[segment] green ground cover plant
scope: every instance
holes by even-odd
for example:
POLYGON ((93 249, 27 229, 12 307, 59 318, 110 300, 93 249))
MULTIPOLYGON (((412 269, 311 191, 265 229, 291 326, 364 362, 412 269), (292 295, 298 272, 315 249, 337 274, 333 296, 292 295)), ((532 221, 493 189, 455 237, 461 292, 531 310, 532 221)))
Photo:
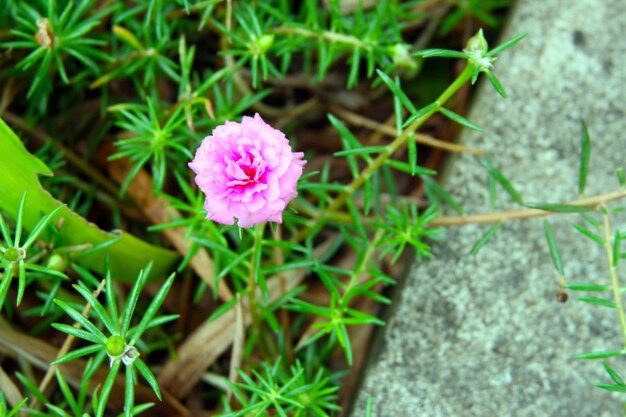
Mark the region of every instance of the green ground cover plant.
MULTIPOLYGON (((66 416, 105 415, 335 416, 345 411, 365 354, 370 328, 384 324, 378 313, 409 252, 420 261, 431 256, 429 243, 441 236, 443 226, 483 221, 494 224, 471 251, 476 254, 509 217, 506 212, 475 220, 435 181, 437 165, 427 156, 439 150, 474 154, 489 174, 495 191, 497 183, 522 207, 548 212, 587 211, 624 195, 623 187, 614 194, 558 205, 529 205, 482 153, 421 132, 453 125, 482 130, 462 115, 466 90, 482 78, 506 98, 505 87, 497 80, 496 58, 523 39, 524 33, 490 48, 485 36, 498 26, 506 1, 340 1, 128 0, 7 0, 0 10, 0 155, 0 230, 0 358, 0 415, 66 416), (279 150, 245 140, 226 153, 230 189, 216 191, 199 177, 222 166, 219 158, 189 166, 223 129, 241 129, 254 119, 259 133, 286 137, 279 150), (235 189, 245 195, 251 184, 263 186, 262 210, 234 200, 215 206, 235 189), (289 155, 295 184, 272 161, 276 155, 289 155), (460 214, 456 217, 442 216, 443 206, 460 214), (270 181, 269 166, 279 172, 277 182, 270 181), (412 196, 417 182, 424 193, 412 196)), ((622 233, 602 237, 587 228, 580 232, 613 251, 607 254, 614 264, 622 233)), ((617 277, 609 287, 563 285, 567 290, 612 290, 617 296, 615 303, 624 329, 617 277)), ((590 143, 583 134, 581 196, 584 191, 590 143)), ((625 385, 609 365, 604 364, 615 384, 601 387, 621 391, 625 385)), ((546 222, 546 235, 558 270, 558 252, 546 222)))

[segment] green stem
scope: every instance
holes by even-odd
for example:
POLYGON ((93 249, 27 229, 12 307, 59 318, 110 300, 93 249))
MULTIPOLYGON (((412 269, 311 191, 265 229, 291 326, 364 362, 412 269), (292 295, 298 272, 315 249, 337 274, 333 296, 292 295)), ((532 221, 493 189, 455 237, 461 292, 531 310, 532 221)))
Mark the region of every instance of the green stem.
POLYGON ((355 268, 345 289, 343 297, 342 304, 346 302, 346 307, 350 300, 350 298, 346 300, 346 296, 350 293, 351 289, 355 287, 358 283, 363 270, 366 267, 374 253, 377 248, 380 241, 383 237, 385 233, 384 229, 378 229, 367 249, 359 264, 355 268))
MULTIPOLYGON (((189 6, 189 14, 196 13, 203 13, 207 7, 211 6, 213 2, 208 0, 206 1, 201 1, 197 3, 193 4, 189 6)), ((167 18, 170 20, 174 20, 182 18, 188 16, 188 15, 184 8, 176 8, 168 14, 167 18)))
POLYGON ((373 48, 373 44, 367 43, 356 37, 330 31, 323 31, 319 32, 307 29, 282 26, 284 27, 272 28, 271 32, 279 34, 287 34, 298 35, 304 37, 319 39, 323 39, 332 42, 345 44, 359 48, 368 51, 373 48))
MULTIPOLYGON (((441 109, 448 100, 471 78, 474 68, 471 63, 467 63, 463 71, 443 93, 438 97, 434 103, 433 109, 423 115, 414 121, 375 158, 346 188, 337 198, 328 205, 324 211, 319 212, 317 218, 313 219, 313 224, 325 223, 329 219, 329 214, 334 212, 344 205, 347 200, 379 169, 385 164, 396 151, 406 145, 407 141, 415 131, 421 127, 428 119, 441 109)), ((296 242, 301 240, 308 235, 313 227, 309 226, 298 233, 295 238, 296 242)))
POLYGON ((259 253, 262 249, 262 239, 265 226, 265 222, 255 226, 255 232, 252 252, 251 257, 248 288, 249 304, 248 308, 249 310, 253 329, 260 335, 260 324, 256 310, 257 286, 257 282, 255 270, 257 266, 256 260, 259 256, 259 253))
MULTIPOLYGON (((280 319, 284 334, 284 354, 286 361, 286 365, 293 364, 293 351, 291 331, 291 325, 289 313, 286 309, 282 308, 280 311, 280 319)), ((283 265, 285 262, 283 249, 279 246, 274 246, 273 253, 273 260, 275 265, 283 265)), ((279 272, 278 275, 280 292, 281 296, 287 293, 287 279, 284 272, 279 272)), ((282 227, 280 224, 272 230, 272 236, 275 241, 283 241, 282 231, 282 227)))
POLYGON ((625 348, 626 348, 626 322, 620 290, 620 284, 616 268, 613 261, 614 257, 612 241, 610 221, 607 208, 604 206, 602 209, 604 236, 604 244, 610 272, 613 295, 617 310, 625 348))

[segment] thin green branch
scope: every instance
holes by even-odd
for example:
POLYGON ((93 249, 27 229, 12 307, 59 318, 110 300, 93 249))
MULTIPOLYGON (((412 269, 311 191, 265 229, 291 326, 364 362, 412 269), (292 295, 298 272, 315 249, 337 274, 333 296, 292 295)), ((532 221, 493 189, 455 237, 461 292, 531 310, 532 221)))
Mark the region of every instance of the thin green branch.
POLYGON ((318 39, 323 39, 332 42, 344 44, 359 48, 368 51, 372 49, 374 45, 367 43, 356 37, 330 31, 319 31, 319 32, 303 28, 282 26, 271 29, 271 33, 291 35, 298 35, 304 37, 318 39))
MULTIPOLYGON (((557 212, 531 208, 520 209, 507 211, 474 214, 470 215, 456 216, 439 216, 430 223, 430 227, 439 227, 460 226, 470 224, 491 224, 496 222, 547 216, 559 213, 557 212)), ((622 189, 608 193, 570 201, 565 205, 587 207, 593 208, 626 197, 626 191, 622 189)))
POLYGON ((346 188, 338 197, 313 219, 313 225, 303 229, 295 236, 294 241, 300 241, 306 237, 315 225, 320 222, 326 222, 329 217, 329 213, 333 213, 343 206, 348 199, 399 149, 406 145, 407 141, 417 129, 423 125, 431 116, 440 110, 443 106, 471 77, 474 70, 474 65, 468 63, 463 71, 447 89, 439 96, 431 110, 422 115, 414 121, 373 160, 346 188))
POLYGON ((255 227, 254 241, 250 264, 248 287, 248 295, 249 299, 248 306, 252 323, 252 327, 257 334, 261 334, 260 324, 256 309, 256 285, 257 283, 255 271, 256 262, 255 261, 259 255, 259 253, 262 249, 262 242, 264 229, 266 223, 261 223, 255 227))
POLYGON ((626 318, 624 312, 622 299, 620 289, 620 285, 616 267, 614 261, 613 263, 614 256, 618 256, 618 254, 613 253, 613 249, 609 214, 605 205, 602 208, 604 239, 604 243, 611 280, 612 289, 614 300, 618 314, 622 334, 624 341, 624 346, 626 349, 626 318))
POLYGON ((350 291, 358 284, 361 275, 378 247, 378 245, 385 234, 385 230, 383 228, 379 228, 374 236, 365 253, 360 263, 356 267, 352 273, 349 281, 346 287, 344 292, 344 296, 350 293, 350 291))

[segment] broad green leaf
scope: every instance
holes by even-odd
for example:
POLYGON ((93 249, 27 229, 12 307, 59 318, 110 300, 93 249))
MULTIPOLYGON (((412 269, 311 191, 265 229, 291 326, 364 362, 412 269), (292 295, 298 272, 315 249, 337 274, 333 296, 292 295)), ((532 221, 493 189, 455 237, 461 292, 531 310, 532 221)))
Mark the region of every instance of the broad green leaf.
MULTIPOLYGON (((132 282, 143 267, 152 260, 154 264, 150 278, 156 279, 164 276, 174 269, 179 256, 175 253, 146 243, 126 233, 118 234, 104 232, 53 198, 39 183, 38 175, 52 175, 52 171, 40 160, 28 152, 20 140, 4 121, 0 119, 0 171, 4 177, 0 184, 0 209, 15 220, 22 195, 27 191, 26 204, 22 220, 25 229, 32 231, 43 217, 57 210, 55 222, 62 220, 63 224, 58 230, 66 246, 89 244, 96 246, 117 239, 117 242, 97 252, 76 258, 78 263, 100 273, 104 273, 105 257, 110 257, 111 272, 113 276, 122 280, 132 282)), ((52 237, 44 231, 40 237, 44 241, 52 237)))

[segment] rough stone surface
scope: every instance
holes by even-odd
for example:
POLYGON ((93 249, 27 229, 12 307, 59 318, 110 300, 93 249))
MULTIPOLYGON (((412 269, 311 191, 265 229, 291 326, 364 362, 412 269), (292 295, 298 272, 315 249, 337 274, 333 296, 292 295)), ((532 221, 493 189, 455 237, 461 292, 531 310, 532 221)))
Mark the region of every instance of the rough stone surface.
MULTIPOLYGON (((567 303, 556 302, 557 277, 546 246, 542 219, 509 222, 475 258, 467 254, 486 226, 471 226, 449 229, 444 242, 434 245, 434 260, 415 266, 400 291, 379 348, 368 368, 352 416, 363 417, 366 398, 371 397, 375 417, 456 416, 613 416, 623 413, 620 399, 590 385, 594 382, 610 382, 599 361, 573 360, 576 353, 620 348, 623 343, 615 311, 575 301, 573 293, 567 303)), ((461 142, 483 149, 520 192, 526 201, 565 202, 577 197, 581 117, 587 121, 593 140, 591 165, 586 196, 617 190, 615 168, 624 167, 626 128, 626 66, 621 62, 626 54, 626 43, 620 22, 626 17, 626 3, 622 0, 574 0, 567 2, 527 0, 519 2, 502 39, 507 39, 520 32, 528 32, 527 39, 496 61, 496 72, 510 96, 504 101, 488 85, 482 85, 469 118, 486 129, 484 134, 467 131, 462 134, 461 142)), ((609 282, 604 251, 575 232, 570 224, 581 221, 578 214, 549 217, 564 261, 567 278, 573 281, 609 282)), ((463 156, 451 160, 444 178, 445 188, 461 202, 467 213, 488 212, 486 172, 471 157, 463 156)), ((517 208, 506 193, 498 189, 498 209, 517 208)), ((611 361, 626 376, 623 359, 611 361)), ((626 224, 624 213, 613 217, 615 224, 626 224)))

